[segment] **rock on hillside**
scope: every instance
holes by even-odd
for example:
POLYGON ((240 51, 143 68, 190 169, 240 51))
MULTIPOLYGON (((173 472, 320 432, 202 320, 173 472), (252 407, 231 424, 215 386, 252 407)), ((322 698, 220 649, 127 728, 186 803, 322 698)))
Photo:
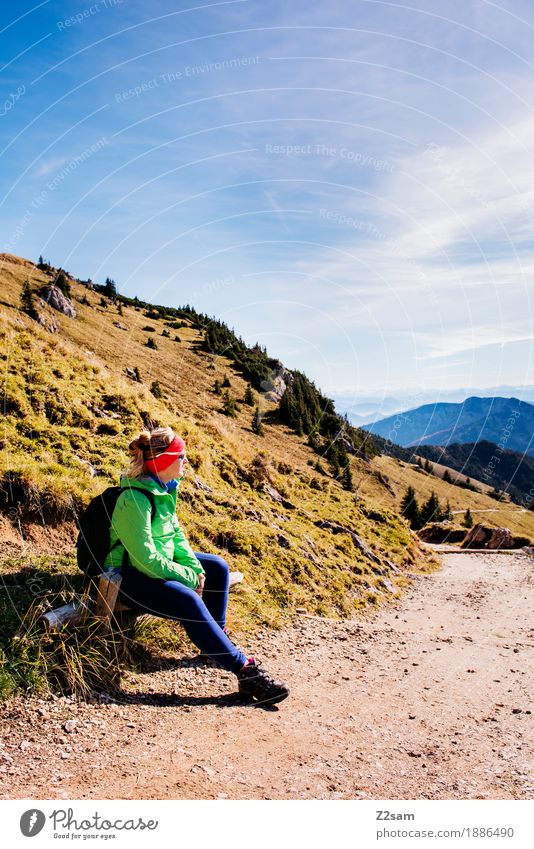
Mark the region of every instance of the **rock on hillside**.
POLYGON ((45 286, 38 292, 41 299, 54 309, 72 318, 76 318, 76 311, 71 302, 62 292, 58 287, 53 284, 45 286))
POLYGON ((525 537, 514 537, 508 528, 492 528, 484 526, 481 524, 476 524, 468 533, 462 543, 462 548, 512 549, 520 548, 531 545, 531 541, 525 537))

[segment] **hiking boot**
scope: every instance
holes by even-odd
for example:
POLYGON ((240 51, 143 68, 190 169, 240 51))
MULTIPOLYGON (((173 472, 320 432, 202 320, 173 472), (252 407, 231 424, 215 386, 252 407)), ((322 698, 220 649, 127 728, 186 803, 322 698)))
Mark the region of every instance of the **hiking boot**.
POLYGON ((281 701, 289 695, 289 690, 283 682, 274 679, 261 669, 253 657, 248 659, 246 665, 237 673, 239 694, 251 699, 255 698, 259 704, 273 704, 281 701))

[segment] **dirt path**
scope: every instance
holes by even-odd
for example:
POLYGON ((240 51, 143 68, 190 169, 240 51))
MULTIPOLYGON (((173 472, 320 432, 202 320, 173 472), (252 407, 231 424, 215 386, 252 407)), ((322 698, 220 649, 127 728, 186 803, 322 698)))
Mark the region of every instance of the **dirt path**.
POLYGON ((11 700, 4 712, 0 750, 1 798, 381 798, 532 798, 534 777, 528 772, 533 750, 532 706, 534 642, 531 613, 534 561, 525 555, 461 554, 442 554, 443 570, 429 576, 418 576, 402 599, 382 608, 364 621, 339 623, 298 616, 294 626, 281 633, 264 634, 260 650, 267 668, 283 675, 293 691, 289 700, 268 710, 246 706, 232 698, 234 677, 215 669, 184 665, 129 679, 130 704, 75 705, 66 700, 36 701, 11 700))

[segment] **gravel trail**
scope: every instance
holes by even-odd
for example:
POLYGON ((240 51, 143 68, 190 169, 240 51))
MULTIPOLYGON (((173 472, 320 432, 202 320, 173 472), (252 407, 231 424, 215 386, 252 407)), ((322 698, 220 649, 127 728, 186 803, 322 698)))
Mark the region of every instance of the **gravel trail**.
POLYGON ((234 676, 195 662, 127 678, 121 703, 79 704, 66 699, 11 699, 2 710, 0 750, 0 798, 71 799, 141 798, 319 799, 362 798, 385 799, 526 799, 534 796, 532 703, 534 660, 534 632, 532 618, 533 559, 524 554, 441 553, 442 571, 417 577, 404 595, 359 620, 340 622, 299 615, 283 632, 263 632, 255 649, 267 668, 285 679, 291 688, 291 698, 270 710, 246 705, 235 697, 234 676))

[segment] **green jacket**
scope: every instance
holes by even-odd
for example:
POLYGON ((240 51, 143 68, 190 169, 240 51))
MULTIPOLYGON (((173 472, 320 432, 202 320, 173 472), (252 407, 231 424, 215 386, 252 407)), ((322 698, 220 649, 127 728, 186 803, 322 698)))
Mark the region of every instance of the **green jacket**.
POLYGON ((147 475, 139 478, 122 477, 120 486, 126 492, 118 497, 113 513, 110 530, 110 550, 104 564, 105 568, 121 568, 125 548, 130 564, 150 577, 177 581, 194 590, 198 584, 198 576, 204 572, 180 526, 176 514, 177 488, 169 492, 147 475), (154 518, 151 522, 151 502, 143 494, 128 487, 150 490, 153 496, 155 507, 154 518))

